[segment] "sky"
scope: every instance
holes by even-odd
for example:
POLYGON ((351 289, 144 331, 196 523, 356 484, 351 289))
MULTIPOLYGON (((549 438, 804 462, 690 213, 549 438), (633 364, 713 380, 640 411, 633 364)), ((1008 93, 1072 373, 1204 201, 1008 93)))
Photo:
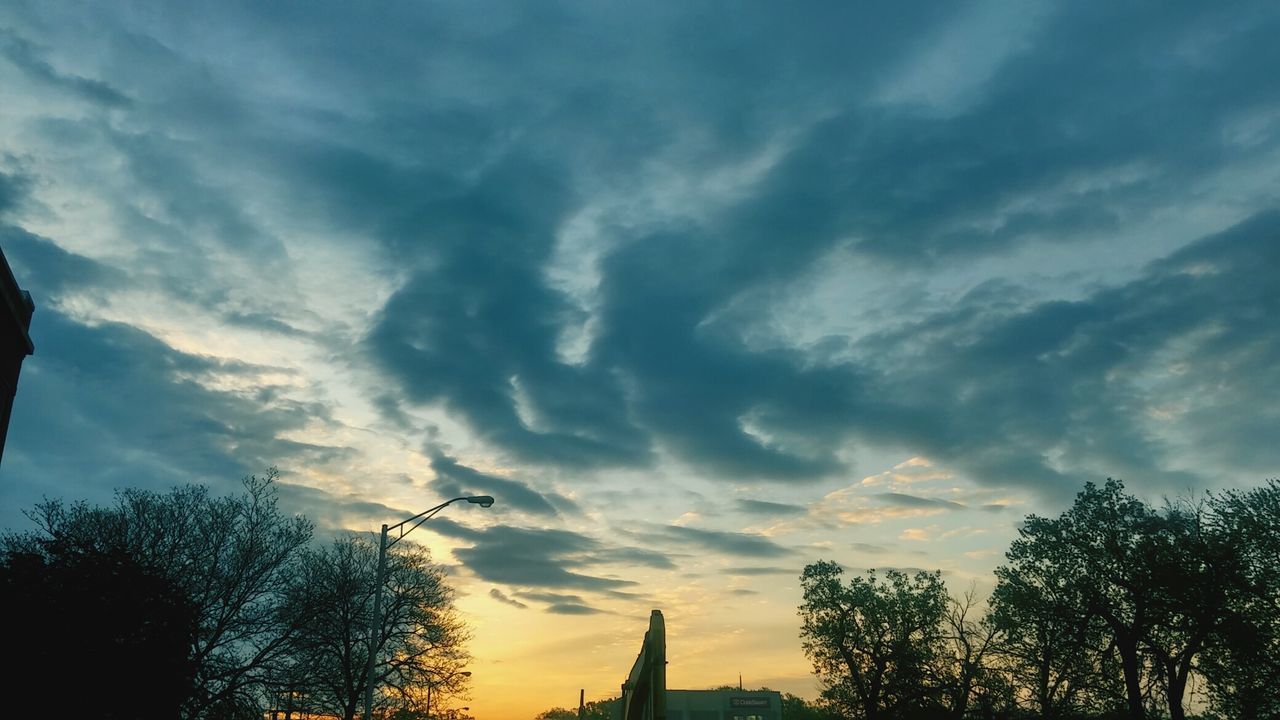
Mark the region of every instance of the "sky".
POLYGON ((459 494, 493 494, 495 506, 455 505, 411 535, 448 568, 472 633, 472 713, 483 720, 526 720, 541 710, 614 695, 637 654, 651 608, 667 617, 670 688, 763 684, 813 698, 817 688, 798 641, 799 570, 821 558, 848 568, 940 568, 953 592, 984 591, 1024 516, 1062 512, 1085 482, 1117 477, 1144 499, 1257 484, 1280 473, 1280 7, 1268 2, 934 2, 773 4, 729 2, 5 2, 0 5, 0 247, 37 306, 0 474, 0 527, 30 529, 23 512, 44 496, 107 503, 116 488, 202 483, 232 493, 243 476, 278 466, 283 507, 312 517, 320 533, 370 532, 459 494))

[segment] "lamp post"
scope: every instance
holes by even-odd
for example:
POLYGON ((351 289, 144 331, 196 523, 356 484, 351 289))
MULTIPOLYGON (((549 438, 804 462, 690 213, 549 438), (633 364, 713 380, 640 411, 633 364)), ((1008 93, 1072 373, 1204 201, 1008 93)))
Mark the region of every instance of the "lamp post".
POLYGON ((364 720, 371 720, 375 664, 379 642, 379 628, 382 621, 381 612, 382 590, 385 579, 387 549, 452 503, 464 500, 469 503, 477 504, 485 508, 492 507, 495 498, 488 496, 466 496, 452 499, 393 525, 383 524, 381 528, 373 611, 369 631, 369 652, 365 676, 364 720), (390 530, 397 530, 397 535, 393 538, 389 537, 390 530))
MULTIPOLYGON (((427 686, 426 720, 431 720, 431 711, 432 693, 435 683, 428 681, 427 686)), ((471 671, 462 670, 451 674, 445 678, 446 682, 456 676, 469 677, 472 675, 471 671)))

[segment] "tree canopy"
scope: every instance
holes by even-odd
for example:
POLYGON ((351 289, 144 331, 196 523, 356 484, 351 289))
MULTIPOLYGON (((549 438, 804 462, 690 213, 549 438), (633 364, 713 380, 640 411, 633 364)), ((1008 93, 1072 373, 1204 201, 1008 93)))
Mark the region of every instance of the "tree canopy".
POLYGON ((801 640, 823 686, 823 699, 844 716, 858 719, 927 717, 1166 718, 1184 720, 1193 681, 1207 687, 1212 711, 1232 720, 1280 717, 1280 694, 1274 682, 1280 675, 1280 481, 1270 480, 1261 488, 1181 498, 1155 506, 1128 493, 1120 481, 1108 479, 1103 485, 1086 484, 1071 507, 1056 517, 1027 516, 996 574, 996 585, 984 614, 972 591, 960 599, 949 598, 938 574, 918 573, 912 578, 890 569, 881 581, 874 571, 843 584, 839 565, 821 560, 804 569, 801 640))
MULTIPOLYGON (((202 486, 183 486, 164 493, 125 489, 107 506, 46 500, 29 512, 38 529, 5 536, 0 544, 0 592, 6 608, 6 633, 32 662, 22 661, 17 687, 40 689, 40 697, 65 697, 57 715, 111 717, 117 700, 124 717, 158 717, 190 720, 259 719, 266 708, 332 712, 352 718, 355 699, 363 695, 377 548, 365 538, 348 537, 315 549, 310 521, 278 509, 274 471, 244 479, 241 493, 218 497, 202 486), (69 682, 95 691, 69 695, 53 691, 69 682), (74 674, 65 666, 78 662, 74 674)), ((456 671, 466 659, 466 632, 453 610, 452 591, 425 549, 407 544, 390 554, 384 594, 386 607, 377 638, 380 661, 374 677, 382 708, 418 709, 432 689, 439 699, 465 691, 466 676, 456 671)))

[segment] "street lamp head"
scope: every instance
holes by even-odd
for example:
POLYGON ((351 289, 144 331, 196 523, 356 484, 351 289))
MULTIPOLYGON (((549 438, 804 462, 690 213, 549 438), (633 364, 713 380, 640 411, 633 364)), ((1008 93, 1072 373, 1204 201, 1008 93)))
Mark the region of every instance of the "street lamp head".
POLYGON ((487 496, 474 496, 466 498, 467 502, 479 505, 484 508, 488 508, 492 506, 494 502, 494 498, 486 495, 487 496))

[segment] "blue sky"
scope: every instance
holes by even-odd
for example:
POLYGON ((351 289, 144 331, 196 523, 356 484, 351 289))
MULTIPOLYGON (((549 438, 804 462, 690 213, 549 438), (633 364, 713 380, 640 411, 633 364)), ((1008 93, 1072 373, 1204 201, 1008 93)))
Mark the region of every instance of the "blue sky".
POLYGON ((201 482, 232 491, 241 475, 279 466, 283 501, 330 532, 371 530, 462 492, 496 495, 492 511, 453 508, 414 536, 451 567, 476 631, 475 708, 482 717, 515 718, 618 686, 652 607, 663 607, 673 630, 671 683, 695 688, 746 679, 808 694, 813 686, 796 637, 799 568, 822 557, 849 567, 941 567, 955 590, 987 581, 1021 517, 1060 511, 1084 482, 1118 476, 1144 497, 1257 483, 1280 469, 1280 322, 1280 14, 1271 3, 843 3, 781 8, 735 3, 58 3, 9 1, 0 10, 0 245, 37 307, 0 479, 4 526, 25 528, 22 511, 44 495, 107 502, 113 489, 201 482))

